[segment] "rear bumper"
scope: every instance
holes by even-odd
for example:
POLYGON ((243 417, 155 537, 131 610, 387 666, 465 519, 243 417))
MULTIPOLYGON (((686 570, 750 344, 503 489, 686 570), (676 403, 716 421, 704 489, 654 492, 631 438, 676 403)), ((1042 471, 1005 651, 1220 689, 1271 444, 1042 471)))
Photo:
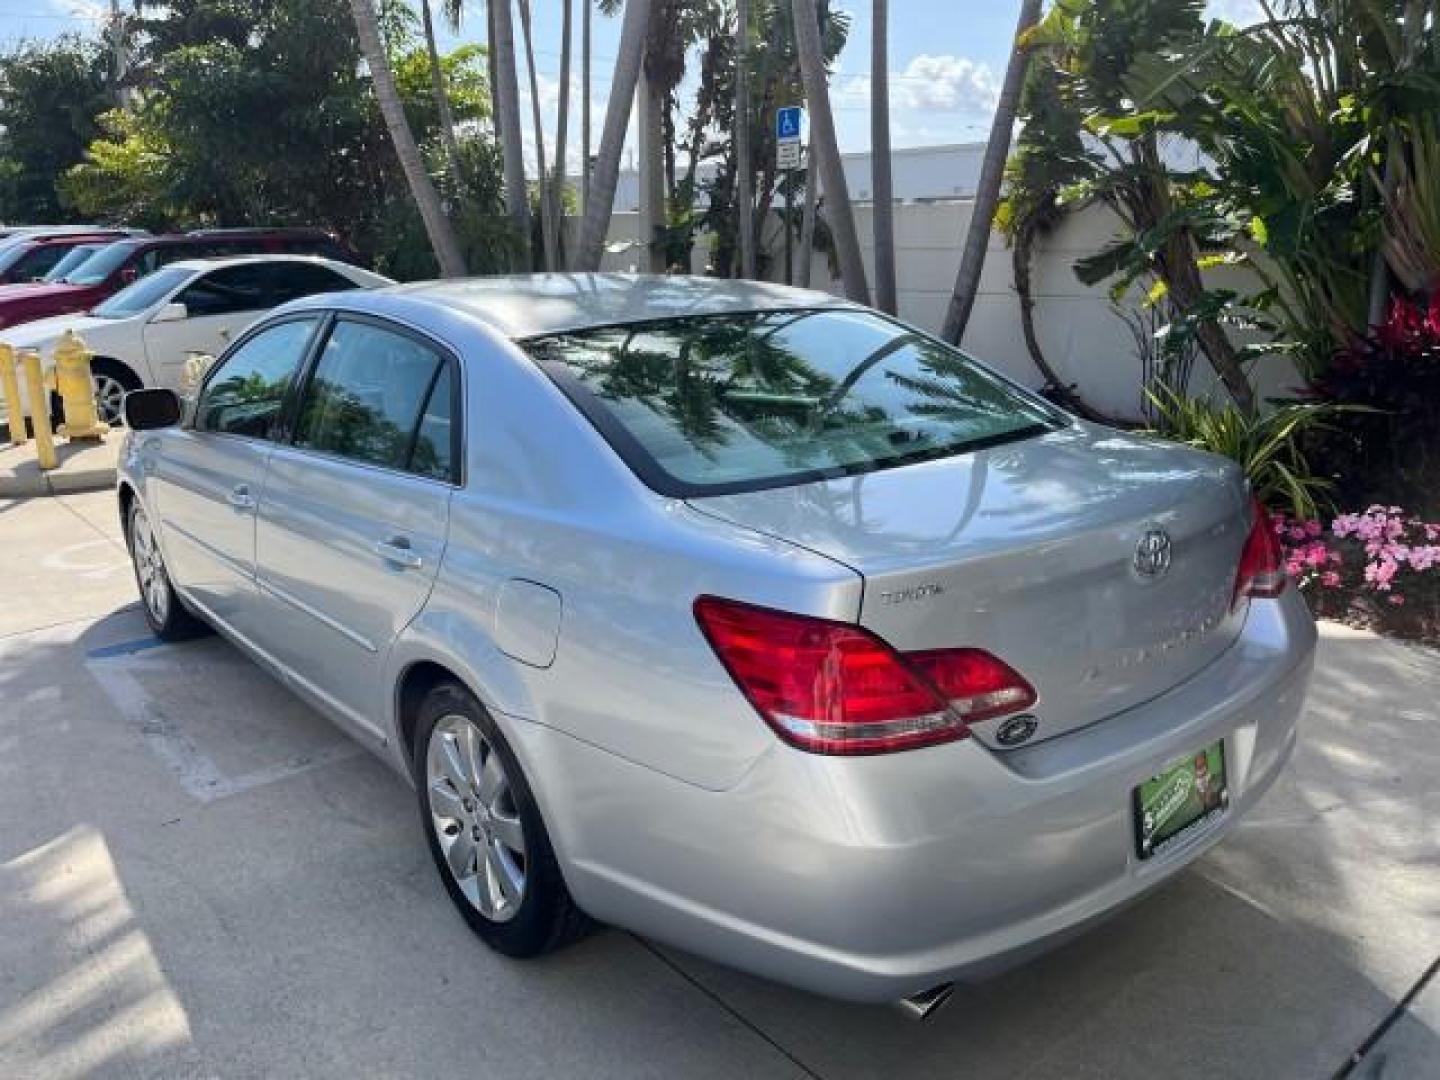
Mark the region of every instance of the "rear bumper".
POLYGON ((829 996, 866 1001, 894 1000, 946 981, 982 979, 1053 946, 1163 882, 1227 834, 1271 785, 1291 751, 1313 664, 1316 628, 1293 588, 1277 601, 1255 601, 1237 644, 1206 670, 1161 697, 1088 728, 1022 750, 994 753, 973 740, 897 755, 851 759, 815 757, 775 744, 731 790, 711 793, 640 767, 536 725, 518 724, 528 767, 537 771, 557 849, 576 899, 595 916, 742 969, 829 996), (1221 738, 1225 741, 1231 800, 1225 814, 1178 845, 1144 862, 1136 855, 1130 792, 1171 761, 1221 738))

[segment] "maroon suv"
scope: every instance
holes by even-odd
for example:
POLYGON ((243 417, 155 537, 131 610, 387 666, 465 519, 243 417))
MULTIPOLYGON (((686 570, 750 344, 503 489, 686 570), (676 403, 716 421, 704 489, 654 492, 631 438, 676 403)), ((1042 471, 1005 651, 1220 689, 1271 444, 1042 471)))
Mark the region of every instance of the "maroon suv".
POLYGON ((202 230, 185 234, 121 239, 96 252, 59 282, 24 285, 0 285, 0 329, 57 315, 88 311, 109 296, 160 267, 177 260, 250 254, 302 254, 317 255, 357 263, 355 253, 330 233, 316 229, 220 230, 202 230))
POLYGON ((0 244, 0 284, 20 284, 38 282, 68 254, 77 247, 99 243, 108 244, 135 234, 125 230, 97 230, 91 232, 37 233, 12 236, 0 244))

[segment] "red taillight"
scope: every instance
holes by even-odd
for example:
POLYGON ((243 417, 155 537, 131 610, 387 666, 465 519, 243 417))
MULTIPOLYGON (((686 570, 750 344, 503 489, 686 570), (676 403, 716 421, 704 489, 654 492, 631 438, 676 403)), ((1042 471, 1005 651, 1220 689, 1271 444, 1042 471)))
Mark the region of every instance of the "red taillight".
POLYGON ((725 668, 767 723, 789 744, 811 752, 838 755, 873 754, 942 743, 967 737, 970 723, 1028 707, 1036 701, 1035 692, 1023 678, 997 658, 979 649, 960 649, 901 654, 878 637, 857 626, 772 610, 714 597, 701 597, 693 605, 697 621, 725 668))
POLYGON ((1282 593, 1288 580, 1285 570, 1283 555, 1269 516, 1258 501, 1253 501, 1253 518, 1251 528, 1242 551, 1234 588, 1233 602, 1237 604, 1242 597, 1274 598, 1282 593))

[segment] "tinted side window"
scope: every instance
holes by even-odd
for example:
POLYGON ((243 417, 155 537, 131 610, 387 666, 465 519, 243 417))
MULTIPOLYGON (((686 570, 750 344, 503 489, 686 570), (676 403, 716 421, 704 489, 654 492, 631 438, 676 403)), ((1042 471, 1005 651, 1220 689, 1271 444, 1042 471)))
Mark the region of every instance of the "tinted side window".
POLYGON ((269 438, 319 319, 297 319, 272 326, 253 336, 228 356, 207 383, 198 410, 199 426, 205 430, 269 438))
POLYGON ((335 327, 320 356, 303 395, 295 440, 298 445, 365 463, 395 468, 408 468, 411 448, 423 408, 443 360, 433 350, 409 337, 365 323, 340 320, 335 327))
POLYGON ((455 444, 452 412, 453 382, 452 371, 453 361, 446 360, 439 370, 421 419, 410 461, 410 470, 420 475, 453 482, 457 479, 453 458, 455 444))
POLYGON ((26 282, 43 277, 47 273, 66 255, 70 249, 60 245, 45 245, 36 248, 22 256, 11 270, 11 280, 18 282, 26 282))
POLYGON ((138 275, 143 277, 168 264, 183 259, 196 257, 195 252, 182 244, 171 244, 148 249, 126 265, 134 267, 138 275))
POLYGON ((322 255, 328 259, 336 259, 341 262, 349 262, 345 250, 333 240, 320 236, 320 238, 312 238, 280 240, 278 250, 291 255, 322 255))
POLYGON ((185 304, 190 317, 199 317, 262 310, 273 305, 269 298, 270 282, 264 266, 247 265, 220 269, 206 275, 178 294, 175 301, 185 304))
POLYGON ((303 263, 287 263, 281 262, 266 267, 272 289, 271 303, 276 306, 291 300, 324 292, 346 291, 356 287, 355 282, 323 266, 303 263))

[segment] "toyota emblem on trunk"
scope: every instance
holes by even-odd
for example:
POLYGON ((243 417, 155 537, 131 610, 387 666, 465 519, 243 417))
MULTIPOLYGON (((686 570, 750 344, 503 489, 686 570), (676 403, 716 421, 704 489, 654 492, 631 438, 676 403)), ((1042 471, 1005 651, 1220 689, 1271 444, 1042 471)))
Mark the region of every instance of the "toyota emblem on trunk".
POLYGON ((1161 577, 1169 570, 1172 559, 1172 542, 1170 536, 1164 529, 1156 527, 1146 530, 1138 542, 1133 559, 1134 568, 1138 575, 1145 579, 1155 579, 1161 577))

